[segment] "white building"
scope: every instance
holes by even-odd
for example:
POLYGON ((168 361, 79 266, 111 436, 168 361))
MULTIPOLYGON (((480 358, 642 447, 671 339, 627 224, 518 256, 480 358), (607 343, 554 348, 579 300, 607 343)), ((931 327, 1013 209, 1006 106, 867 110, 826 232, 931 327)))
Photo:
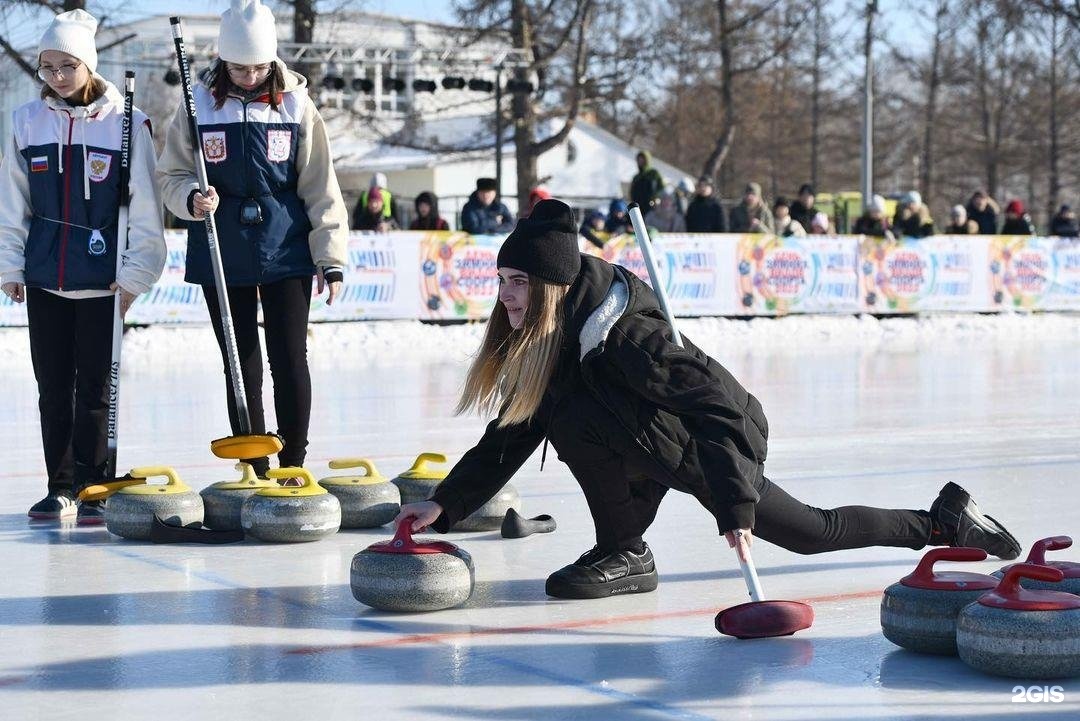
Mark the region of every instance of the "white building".
MULTIPOLYGON (((385 172, 391 189, 407 208, 416 194, 427 189, 440 197, 443 215, 454 225, 457 211, 474 188, 477 177, 495 176, 493 92, 443 88, 444 77, 494 82, 498 63, 509 64, 516 59, 508 44, 493 38, 467 46, 472 34, 465 28, 376 14, 343 12, 319 16, 313 45, 304 49, 290 44, 292 19, 282 14, 278 19, 279 54, 293 65, 300 59, 317 62, 320 72, 339 79, 337 88, 320 88, 319 102, 330 132, 338 174, 350 211, 374 171, 385 172), (414 89, 414 81, 435 81, 435 93, 414 89)), ((544 154, 539 161, 540 181, 556 196, 584 205, 605 205, 611 197, 622 196, 635 171, 636 149, 587 121, 580 120, 563 143, 544 154)), ((159 143, 180 102, 180 89, 165 82, 166 73, 176 67, 169 17, 163 14, 99 31, 99 48, 127 38, 99 54, 99 73, 119 86, 125 69, 137 71, 136 104, 153 119, 159 143)), ((40 86, 4 55, 0 58, 0 137, 9 137, 11 111, 37 94, 40 86)), ((183 16, 186 45, 196 73, 215 55, 219 15, 183 16)), ((504 143, 502 198, 515 211, 517 190, 513 143, 504 143)), ((672 184, 688 174, 659 161, 657 167, 672 184)), ((35 63, 33 47, 26 52, 27 61, 35 63)))

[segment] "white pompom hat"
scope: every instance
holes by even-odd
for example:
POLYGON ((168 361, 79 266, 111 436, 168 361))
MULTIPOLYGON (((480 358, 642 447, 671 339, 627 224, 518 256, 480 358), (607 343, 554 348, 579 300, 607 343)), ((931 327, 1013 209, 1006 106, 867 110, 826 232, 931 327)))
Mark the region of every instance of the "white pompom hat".
POLYGON ((258 0, 231 0, 231 7, 222 14, 218 42, 218 54, 222 60, 240 65, 255 65, 273 62, 277 57, 277 30, 273 12, 258 0))
POLYGON ((64 52, 75 57, 85 64, 92 74, 96 71, 98 60, 95 38, 98 22, 94 16, 82 9, 76 9, 56 15, 52 22, 41 37, 38 48, 38 58, 45 51, 52 50, 64 52))

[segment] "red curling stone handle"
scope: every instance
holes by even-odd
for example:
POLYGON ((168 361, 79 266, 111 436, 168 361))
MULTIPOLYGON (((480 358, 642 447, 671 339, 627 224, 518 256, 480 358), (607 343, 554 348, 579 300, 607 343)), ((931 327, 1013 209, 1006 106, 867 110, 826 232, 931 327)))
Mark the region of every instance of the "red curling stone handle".
POLYGON ((925 554, 915 569, 909 577, 913 581, 930 583, 935 580, 933 568, 934 564, 939 561, 963 561, 968 562, 981 561, 987 559, 987 552, 981 549, 965 547, 943 547, 934 549, 925 554))
POLYGON ((1072 546, 1072 539, 1068 536, 1057 536, 1042 539, 1034 543, 1029 553, 1025 563, 1043 566, 1047 564, 1045 557, 1046 552, 1066 549, 1072 546))

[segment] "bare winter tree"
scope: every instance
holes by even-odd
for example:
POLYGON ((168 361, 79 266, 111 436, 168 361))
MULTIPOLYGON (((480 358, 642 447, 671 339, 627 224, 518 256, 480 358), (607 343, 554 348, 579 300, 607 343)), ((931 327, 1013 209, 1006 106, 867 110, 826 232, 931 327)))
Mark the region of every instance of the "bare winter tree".
MULTIPOLYGON (((5 0, 3 9, 0 9, 0 13, 7 13, 38 9, 48 10, 55 14, 77 9, 87 9, 87 0, 5 0)), ((32 76, 36 76, 36 67, 26 61, 4 36, 0 35, 0 47, 13 62, 26 73, 32 76)))

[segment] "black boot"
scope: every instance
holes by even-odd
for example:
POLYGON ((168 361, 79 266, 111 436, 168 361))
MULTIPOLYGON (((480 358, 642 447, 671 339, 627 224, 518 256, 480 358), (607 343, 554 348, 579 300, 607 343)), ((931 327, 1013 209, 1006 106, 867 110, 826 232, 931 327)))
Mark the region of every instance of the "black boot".
POLYGON ((546 593, 554 598, 575 599, 589 599, 629 593, 643 593, 655 590, 658 583, 653 554, 643 542, 641 551, 627 550, 608 552, 595 547, 583 555, 574 563, 560 569, 549 576, 546 583, 546 593))
POLYGON ((108 500, 99 500, 95 501, 79 501, 76 519, 77 525, 83 526, 100 525, 105 523, 105 507, 108 500))
POLYGON ((982 514, 975 502, 965 490, 957 484, 950 482, 943 487, 930 509, 934 529, 931 543, 935 545, 959 546, 980 548, 1004 560, 1016 560, 1022 549, 1017 540, 994 518, 982 514))
POLYGON ((33 505, 27 513, 30 518, 36 520, 57 520, 69 517, 75 513, 76 503, 72 494, 68 491, 50 491, 48 495, 33 505))

